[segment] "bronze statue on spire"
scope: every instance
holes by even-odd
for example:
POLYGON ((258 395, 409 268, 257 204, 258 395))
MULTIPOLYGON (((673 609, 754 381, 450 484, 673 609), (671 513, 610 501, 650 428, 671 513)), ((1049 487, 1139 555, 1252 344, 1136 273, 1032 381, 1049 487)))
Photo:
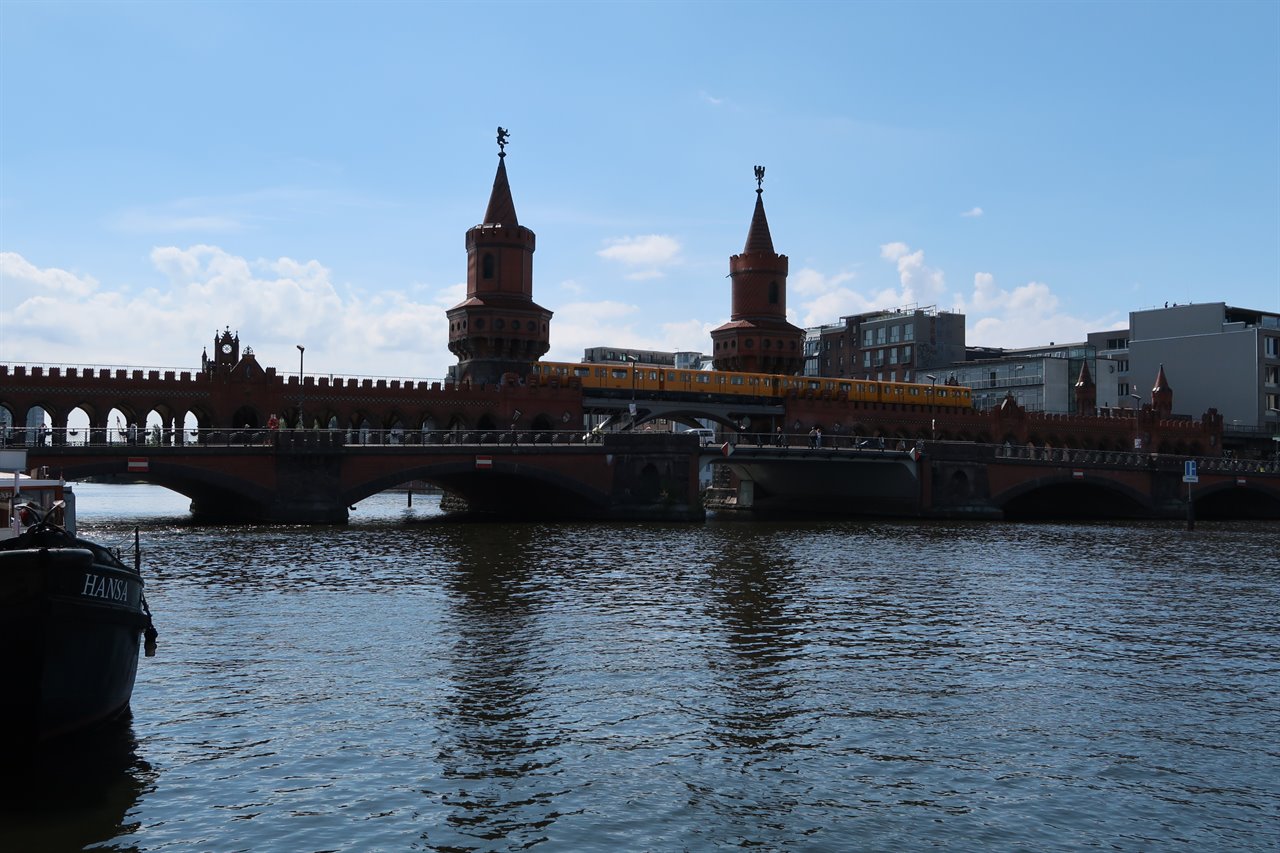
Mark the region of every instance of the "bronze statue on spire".
POLYGON ((505 157, 505 145, 507 144, 510 134, 508 130, 498 125, 497 132, 497 141, 500 150, 499 157, 505 157))
POLYGON ((765 170, 764 166, 757 165, 754 167, 756 182, 757 180, 757 193, 762 193, 762 182, 764 178, 765 170))

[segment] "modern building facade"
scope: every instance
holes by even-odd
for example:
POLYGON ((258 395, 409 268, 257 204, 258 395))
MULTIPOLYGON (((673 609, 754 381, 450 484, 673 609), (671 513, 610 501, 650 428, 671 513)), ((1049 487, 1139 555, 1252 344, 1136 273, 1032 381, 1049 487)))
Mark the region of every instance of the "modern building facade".
MULTIPOLYGON (((1194 413, 1214 408, 1223 415, 1225 431, 1257 431, 1274 434, 1280 431, 1280 314, 1236 307, 1219 302, 1176 305, 1131 312, 1129 329, 1090 334, 1090 343, 1107 346, 1099 354, 1108 357, 1121 383, 1116 392, 1121 403, 1130 393, 1146 400, 1151 389, 1143 386, 1163 367, 1170 381, 1177 386, 1178 411, 1194 413)), ((1099 406, 1103 405, 1103 385, 1099 383, 1099 406)))
POLYGON ((585 348, 582 363, 635 363, 645 365, 667 366, 682 370, 699 370, 710 369, 710 357, 695 351, 656 351, 608 346, 585 348))
POLYGON ((934 307, 910 307, 845 316, 840 323, 822 327, 817 332, 818 341, 813 361, 819 376, 887 381, 923 382, 922 375, 965 360, 965 315, 938 310, 934 307))
MULTIPOLYGON (((1087 370, 1091 381, 1100 368, 1093 348, 1084 342, 1020 349, 1003 349, 975 348, 968 354, 971 359, 945 368, 945 381, 971 387, 975 409, 984 411, 994 408, 1010 396, 1026 411, 1064 414, 1077 413, 1078 403, 1076 388, 1083 371, 1087 370)), ((942 371, 933 371, 939 382, 944 381, 942 371)))

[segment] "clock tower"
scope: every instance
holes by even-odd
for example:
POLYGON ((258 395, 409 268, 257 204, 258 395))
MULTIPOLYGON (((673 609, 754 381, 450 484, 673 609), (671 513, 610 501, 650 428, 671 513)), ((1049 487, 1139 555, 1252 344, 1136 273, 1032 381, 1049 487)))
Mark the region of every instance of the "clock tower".
POLYGON ((240 345, 238 332, 233 335, 228 327, 221 333, 215 332, 212 359, 204 358, 204 366, 207 372, 228 372, 240 361, 240 345))

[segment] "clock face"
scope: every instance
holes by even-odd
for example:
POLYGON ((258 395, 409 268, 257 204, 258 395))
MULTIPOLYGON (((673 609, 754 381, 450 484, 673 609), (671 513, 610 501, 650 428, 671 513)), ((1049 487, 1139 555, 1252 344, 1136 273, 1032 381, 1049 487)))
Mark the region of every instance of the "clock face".
POLYGON ((223 353, 228 354, 232 353, 232 345, 228 343, 224 343, 221 348, 223 353))

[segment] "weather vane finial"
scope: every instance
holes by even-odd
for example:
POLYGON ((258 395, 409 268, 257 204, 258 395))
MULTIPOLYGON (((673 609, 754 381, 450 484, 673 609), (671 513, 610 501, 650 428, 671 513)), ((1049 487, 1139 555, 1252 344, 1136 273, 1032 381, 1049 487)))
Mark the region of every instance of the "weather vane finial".
POLYGON ((505 145, 507 144, 510 134, 508 130, 498 125, 497 132, 497 142, 499 146, 500 152, 499 154, 500 158, 505 157, 505 145))
POLYGON ((757 183, 757 193, 762 193, 762 183, 764 178, 765 170, 765 166, 756 165, 754 168, 755 176, 757 183))

